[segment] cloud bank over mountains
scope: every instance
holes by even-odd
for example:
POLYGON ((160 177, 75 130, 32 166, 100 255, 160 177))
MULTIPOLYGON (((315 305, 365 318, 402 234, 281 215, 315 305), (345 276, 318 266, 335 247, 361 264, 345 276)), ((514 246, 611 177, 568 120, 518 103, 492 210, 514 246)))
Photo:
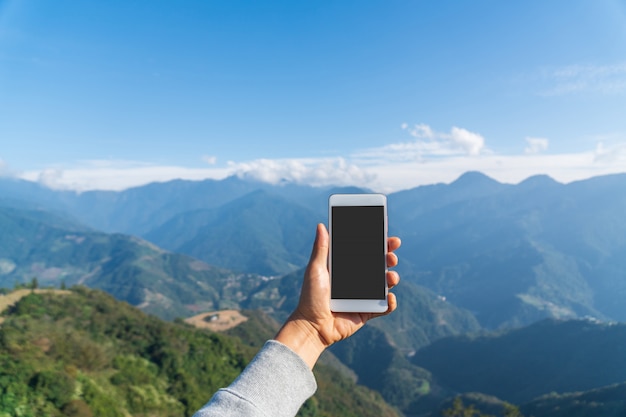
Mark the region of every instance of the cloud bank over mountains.
POLYGON ((466 171, 480 171, 502 182, 516 183, 536 174, 546 174, 561 182, 569 182, 601 175, 626 171, 626 138, 598 139, 593 149, 575 153, 548 153, 549 139, 537 137, 520 138, 520 152, 516 154, 503 154, 490 149, 484 136, 464 128, 454 126, 447 132, 437 131, 427 124, 410 125, 405 123, 400 126, 412 140, 394 142, 378 147, 357 149, 346 155, 323 157, 263 158, 246 161, 230 161, 220 164, 217 156, 198 156, 203 165, 196 167, 155 164, 139 161, 99 160, 82 161, 71 167, 60 166, 17 173, 0 159, 0 173, 38 182, 50 188, 83 191, 96 189, 115 190, 175 179, 199 180, 208 178, 220 179, 233 175, 274 184, 289 182, 316 186, 335 185, 341 186, 352 185, 365 187, 382 192, 391 192, 427 184, 452 181, 466 171))

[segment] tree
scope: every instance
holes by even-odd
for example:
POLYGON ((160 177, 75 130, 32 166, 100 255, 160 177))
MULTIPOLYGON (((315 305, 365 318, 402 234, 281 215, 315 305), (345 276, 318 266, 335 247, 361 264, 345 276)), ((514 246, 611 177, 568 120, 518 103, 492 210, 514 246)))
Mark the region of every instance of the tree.
POLYGON ((472 405, 465 407, 460 397, 456 397, 453 402, 452 407, 443 411, 442 413, 444 417, 485 417, 472 405))
MULTIPOLYGON (((493 416, 481 413, 473 404, 466 406, 463 403, 461 397, 456 397, 453 402, 452 406, 441 413, 445 417, 493 417, 493 416)), ((518 407, 508 403, 503 404, 504 417, 524 417, 522 413, 520 412, 518 407)))
POLYGON ((520 412, 519 408, 511 404, 505 402, 504 407, 504 417, 524 417, 522 413, 520 412))

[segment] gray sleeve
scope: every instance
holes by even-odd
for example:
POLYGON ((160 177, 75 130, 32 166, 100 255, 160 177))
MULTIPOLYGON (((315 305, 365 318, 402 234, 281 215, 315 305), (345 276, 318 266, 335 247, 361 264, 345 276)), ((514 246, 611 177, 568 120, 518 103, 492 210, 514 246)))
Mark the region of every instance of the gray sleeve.
POLYGON ((229 386, 218 391, 205 406, 195 413, 193 417, 226 417, 230 416, 245 417, 294 417, 304 402, 315 393, 317 387, 314 375, 304 361, 288 347, 274 340, 269 340, 233 383, 229 386))

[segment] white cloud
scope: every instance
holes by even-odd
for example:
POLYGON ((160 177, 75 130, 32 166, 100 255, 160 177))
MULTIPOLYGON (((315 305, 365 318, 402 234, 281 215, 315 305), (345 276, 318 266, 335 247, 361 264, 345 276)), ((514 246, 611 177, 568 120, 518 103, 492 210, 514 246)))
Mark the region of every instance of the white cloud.
POLYGON ((149 183, 176 179, 199 180, 210 178, 221 179, 231 175, 277 184, 285 181, 317 186, 330 185, 349 185, 360 186, 387 193, 421 185, 453 181, 466 171, 480 171, 501 182, 516 183, 536 174, 546 174, 564 183, 596 176, 626 171, 626 143, 608 146, 600 144, 594 149, 585 152, 570 154, 538 154, 500 155, 492 153, 477 156, 461 155, 424 158, 420 160, 378 159, 327 158, 311 159, 264 159, 242 162, 230 162, 226 167, 197 169, 173 166, 139 165, 134 166, 126 165, 102 167, 90 166, 24 172, 20 178, 41 182, 54 189, 68 189, 82 191, 97 189, 120 190, 149 183))
POLYGON ((409 126, 406 122, 402 126, 403 129, 408 131, 413 137, 420 139, 435 139, 435 134, 431 128, 431 127, 425 124, 416 124, 413 128, 409 128, 409 126))
POLYGON ((537 154, 547 150, 549 143, 548 139, 544 138, 530 137, 525 138, 527 145, 524 151, 525 154, 537 154))
POLYGON ((425 124, 420 124, 416 125, 411 129, 406 124, 402 127, 418 140, 414 142, 406 144, 389 145, 392 150, 395 146, 398 150, 414 149, 419 151, 423 155, 433 154, 434 155, 452 155, 460 153, 464 153, 468 155, 479 155, 483 150, 485 146, 485 140, 481 135, 456 126, 452 127, 450 133, 436 132, 429 126, 425 124))
POLYGON ((603 94, 619 94, 626 93, 626 63, 621 63, 610 65, 583 65, 577 64, 548 70, 544 70, 543 78, 552 85, 542 91, 541 95, 552 96, 583 92, 587 92, 603 94))
POLYGON ((153 182, 159 182, 177 179, 200 180, 209 178, 222 179, 229 175, 229 170, 222 168, 192 168, 173 166, 156 165, 142 162, 132 161, 106 160, 92 160, 83 162, 71 167, 57 167, 41 170, 34 170, 21 173, 18 177, 41 183, 53 189, 59 189, 80 191, 97 190, 121 190, 132 187, 144 185, 153 182))
POLYGON ((483 172, 502 182, 516 183, 536 174, 546 174, 562 182, 569 182, 594 176, 622 172, 626 172, 626 137, 612 137, 612 146, 606 146, 600 143, 597 148, 583 152, 566 154, 545 154, 549 146, 549 140, 541 137, 529 137, 525 139, 527 145, 523 154, 504 155, 495 153, 486 148, 483 135, 459 128, 452 128, 449 134, 436 132, 427 125, 420 124, 410 128, 406 123, 401 127, 418 140, 411 142, 394 143, 382 147, 361 150, 353 154, 351 160, 375 175, 375 180, 371 184, 371 188, 386 192, 409 188, 420 185, 452 181, 465 172, 474 170, 483 172))
POLYGON ((485 145, 485 140, 481 135, 459 127, 452 127, 449 133, 434 131, 429 125, 420 124, 410 127, 407 123, 403 123, 401 127, 416 139, 409 142, 398 142, 375 148, 364 149, 354 152, 350 157, 361 165, 369 165, 378 163, 382 161, 422 161, 434 157, 450 157, 464 155, 473 157, 489 152, 485 145))
POLYGON ((217 162, 217 157, 215 156, 204 155, 203 157, 202 155, 202 160, 206 163, 210 165, 215 165, 217 162))
POLYGON ((485 144, 484 138, 480 135, 458 127, 453 127, 451 131, 450 138, 451 142, 457 146, 461 148, 469 155, 479 155, 483 149, 485 144))
POLYGON ((62 170, 57 168, 51 168, 41 171, 38 175, 37 182, 49 188, 55 189, 72 188, 71 184, 64 184, 63 179, 64 175, 62 170))
POLYGON ((41 170, 28 171, 21 174, 21 178, 34 181, 53 189, 84 191, 99 189, 108 190, 120 190, 153 182, 159 182, 177 179, 197 180, 208 179, 222 179, 228 176, 235 175, 245 178, 276 184, 283 182, 291 182, 316 186, 333 185, 365 185, 374 180, 375 175, 342 158, 292 158, 290 159, 263 159, 241 162, 228 162, 227 167, 193 168, 147 164, 135 161, 96 160, 84 161, 77 166, 66 168, 57 167, 41 170))
POLYGON ((595 163, 600 164, 619 164, 626 167, 626 143, 620 143, 609 145, 608 146, 601 140, 596 146, 594 160, 595 163))
POLYGON ((247 162, 229 162, 229 169, 238 176, 275 184, 283 182, 292 182, 300 184, 307 184, 316 186, 333 185, 363 185, 374 179, 373 175, 354 164, 350 164, 343 158, 339 158, 300 159, 296 158, 290 159, 260 159, 247 162))

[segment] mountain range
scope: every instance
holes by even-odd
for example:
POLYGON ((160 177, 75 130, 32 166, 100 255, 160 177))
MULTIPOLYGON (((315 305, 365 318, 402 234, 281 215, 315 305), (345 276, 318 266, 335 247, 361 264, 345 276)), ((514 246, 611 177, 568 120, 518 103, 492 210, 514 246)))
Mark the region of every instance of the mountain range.
MULTIPOLYGON (((401 237, 404 243, 398 251, 401 262, 397 269, 405 280, 418 283, 449 302, 473 312, 483 327, 496 328, 523 325, 545 318, 570 318, 590 316, 605 320, 626 321, 626 308, 622 301, 626 295, 626 217, 626 174, 611 175, 561 185, 547 176, 532 177, 516 185, 500 183, 480 173, 470 171, 451 184, 435 184, 389 194, 390 233, 401 237)), ((5 178, 0 180, 0 203, 5 206, 45 209, 98 231, 138 236, 168 250, 189 255, 217 267, 267 276, 279 276, 303 267, 308 257, 316 223, 327 220, 327 198, 330 193, 368 191, 355 188, 318 188, 292 184, 272 185, 231 177, 223 180, 181 181, 157 183, 120 192, 96 191, 81 193, 50 190, 33 183, 5 178)))
MULTIPOLYGON (((398 251, 402 281, 396 291, 400 307, 393 315, 372 321, 364 330, 332 348, 335 367, 349 367, 352 378, 380 392, 385 400, 409 416, 427 414, 449 396, 469 391, 478 391, 520 404, 535 417, 550 415, 548 411, 587 398, 608 397, 603 415, 622 406, 614 399, 626 377, 592 378, 594 369, 606 375, 610 362, 582 361, 581 370, 570 379, 590 380, 589 384, 571 385, 552 380, 526 391, 512 384, 494 387, 480 381, 507 380, 496 371, 508 369, 511 376, 527 383, 541 377, 541 372, 523 363, 540 363, 541 349, 594 358, 604 344, 614 343, 616 350, 601 354, 614 360, 626 349, 619 336, 620 325, 596 324, 626 320, 626 217, 626 175, 605 176, 563 185, 545 176, 532 177, 516 185, 500 183, 480 173, 469 172, 452 183, 418 187, 389 195, 390 234, 401 236, 403 243, 398 251), (575 339, 592 334, 600 336, 580 346, 575 339), (578 323, 567 337, 563 323, 578 323), (506 360, 520 364, 519 368, 506 368, 506 360), (550 397, 541 396, 552 391, 560 392, 550 397)), ((169 320, 209 310, 228 308, 260 310, 281 322, 295 307, 316 224, 326 221, 328 195, 335 192, 369 192, 359 188, 318 188, 292 184, 270 185, 233 177, 218 181, 173 181, 117 192, 84 192, 54 191, 26 181, 0 178, 0 287, 20 286, 36 278, 40 286, 71 286, 77 283, 103 290, 147 312, 169 320)), ((559 376, 572 367, 547 355, 545 368, 559 376)))

